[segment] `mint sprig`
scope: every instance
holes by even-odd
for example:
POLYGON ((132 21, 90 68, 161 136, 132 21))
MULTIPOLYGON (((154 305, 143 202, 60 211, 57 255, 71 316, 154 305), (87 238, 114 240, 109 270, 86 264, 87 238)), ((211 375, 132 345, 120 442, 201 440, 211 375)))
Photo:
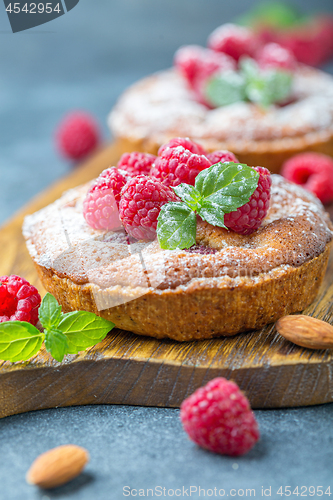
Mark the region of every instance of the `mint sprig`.
POLYGON ((283 29, 291 27, 298 24, 303 21, 303 16, 296 7, 284 2, 276 1, 267 2, 259 3, 239 19, 239 23, 245 25, 255 28, 269 27, 277 29, 283 29))
POLYGON ((232 104, 246 99, 246 81, 243 75, 235 71, 226 71, 209 79, 205 91, 205 95, 210 104, 215 107, 220 107, 232 104))
POLYGON ((65 314, 61 313, 61 307, 56 300, 51 294, 47 293, 43 299, 39 311, 39 318, 41 323, 44 328, 43 332, 39 331, 36 327, 27 322, 11 321, 0 323, 0 360, 7 360, 12 362, 25 361, 29 359, 39 351, 44 340, 46 350, 50 353, 53 358, 61 362, 66 354, 76 354, 98 343, 105 338, 108 333, 115 325, 113 323, 90 312, 82 311, 77 311, 65 314))
POLYGON ((293 77, 291 73, 286 71, 270 68, 265 70, 261 70, 253 59, 249 58, 243 58, 240 62, 241 71, 244 76, 246 83, 245 88, 245 92, 247 99, 260 105, 263 107, 267 107, 272 104, 282 102, 290 95, 291 91, 293 77))
POLYGON ((71 354, 75 354, 88 348, 89 347, 98 343, 104 339, 109 331, 114 327, 114 324, 90 312, 82 311, 76 311, 64 314, 58 327, 62 331, 66 337, 68 342, 68 348, 67 353, 71 354))
POLYGON ((45 332, 45 346, 46 350, 50 353, 53 358, 60 362, 62 361, 65 355, 69 353, 69 349, 68 342, 66 335, 60 330, 53 328, 45 332))
POLYGON ((220 162, 204 170, 197 175, 194 186, 183 184, 172 188, 182 201, 178 202, 171 202, 163 205, 158 218, 157 233, 158 240, 161 248, 171 250, 188 248, 195 244, 196 238, 197 215, 210 224, 225 228, 224 221, 224 215, 233 211, 247 203, 258 185, 259 177, 258 172, 244 164, 229 162, 220 162))
POLYGON ((240 60, 240 66, 239 71, 228 71, 212 76, 208 81, 205 90, 205 97, 212 106, 217 107, 228 105, 242 101, 251 101, 265 108, 272 104, 282 102, 288 98, 291 93, 293 77, 290 72, 273 68, 261 69, 253 59, 246 57, 240 60))
POLYGON ((41 347, 44 339, 44 334, 28 322, 22 322, 18 321, 12 322, 6 322, 0 323, 0 359, 14 362, 19 361, 25 361, 37 353, 41 347))
POLYGON ((44 297, 38 312, 39 312, 39 319, 43 327, 46 329, 58 328, 57 327, 60 321, 61 315, 61 307, 58 303, 54 296, 49 293, 47 293, 44 297))
POLYGON ((196 240, 196 217, 195 212, 196 204, 192 207, 180 202, 166 203, 162 208, 158 218, 157 234, 160 246, 163 249, 188 248, 194 245, 196 240))

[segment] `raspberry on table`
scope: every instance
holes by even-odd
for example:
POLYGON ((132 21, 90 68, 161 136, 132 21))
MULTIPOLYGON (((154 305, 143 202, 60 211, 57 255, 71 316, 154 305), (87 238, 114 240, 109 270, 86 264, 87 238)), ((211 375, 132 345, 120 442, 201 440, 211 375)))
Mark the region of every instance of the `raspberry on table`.
POLYGON ((121 191, 130 177, 126 175, 127 173, 112 167, 103 171, 88 191, 83 203, 83 214, 85 219, 89 226, 95 229, 108 231, 116 229, 121 226, 118 209, 121 196, 121 191))
POLYGON ((226 227, 240 234, 245 235, 250 234, 259 228, 262 221, 268 212, 270 201, 270 190, 272 181, 271 180, 270 172, 265 167, 253 167, 259 174, 258 186, 250 198, 248 203, 247 203, 235 211, 224 215, 224 222, 226 227))
POLYGON ((230 57, 225 54, 219 53, 209 49, 194 45, 180 47, 177 51, 174 58, 174 62, 175 66, 183 77, 187 80, 191 88, 196 89, 198 80, 207 79, 214 73, 218 71, 235 70, 236 66, 235 61, 230 57))
POLYGON ((208 38, 208 44, 209 48, 215 51, 225 53, 237 61, 243 56, 247 56, 254 57, 260 45, 258 38, 252 31, 247 28, 229 23, 227 23, 215 29, 208 38))
POLYGON ((41 303, 41 297, 36 288, 23 278, 15 275, 13 275, 0 277, 0 322, 13 321, 24 321, 36 325, 38 321, 38 310, 41 303))
POLYGON ((157 156, 151 154, 139 152, 134 152, 130 153, 124 153, 121 157, 116 167, 127 172, 132 176, 143 175, 149 175, 151 167, 155 160, 157 156))
POLYGON ((162 153, 156 160, 151 171, 151 175, 166 185, 175 187, 182 183, 194 185, 196 176, 203 170, 211 166, 210 161, 203 155, 195 154, 181 146, 171 148, 169 147, 164 149, 162 153))
POLYGON ((167 143, 161 146, 158 151, 158 155, 161 156, 166 149, 169 148, 174 148, 180 146, 181 146, 188 150, 192 153, 200 155, 204 155, 207 156, 206 152, 203 147, 199 144, 193 141, 187 137, 185 138, 181 137, 177 137, 172 139, 167 143))
POLYGON ((243 455, 249 451, 259 439, 260 435, 258 425, 247 398, 235 383, 224 378, 215 378, 202 387, 198 389, 181 404, 180 417, 184 428, 191 440, 200 446, 213 452, 231 456, 238 456, 243 455))
POLYGON ((238 160, 235 155, 231 152, 227 150, 218 150, 211 153, 206 154, 206 156, 211 163, 211 165, 213 165, 220 162, 224 163, 225 162, 233 162, 238 163, 238 160))
POLYGON ((158 216, 163 205, 171 201, 177 201, 178 199, 172 189, 153 178, 143 175, 131 178, 122 190, 119 208, 119 215, 125 229, 129 235, 139 240, 151 241, 156 238, 157 220, 158 216))
POLYGON ((308 152, 306 153, 301 153, 290 158, 283 164, 281 173, 286 179, 299 185, 315 194, 324 204, 333 201, 333 159, 330 157, 320 153, 312 152, 308 152))
POLYGON ((70 159, 77 160, 84 158, 96 148, 100 139, 100 134, 98 126, 93 117, 86 113, 82 112, 74 112, 67 115, 60 124, 56 132, 56 138, 59 150, 66 157, 70 159))
POLYGON ((264 69, 268 69, 270 68, 275 69, 280 69, 288 71, 294 71, 297 65, 297 61, 293 53, 289 50, 276 43, 268 43, 260 50, 257 56, 257 61, 260 67, 264 69))

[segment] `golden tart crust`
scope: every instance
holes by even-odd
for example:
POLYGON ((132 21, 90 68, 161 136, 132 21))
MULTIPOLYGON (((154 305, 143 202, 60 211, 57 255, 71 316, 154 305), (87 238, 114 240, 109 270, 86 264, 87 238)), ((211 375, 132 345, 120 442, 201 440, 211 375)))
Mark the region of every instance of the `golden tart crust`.
POLYGON ((241 102, 211 110, 197 102, 183 79, 174 69, 161 72, 148 77, 136 83, 123 94, 109 116, 108 121, 112 134, 121 144, 124 151, 144 151, 156 153, 160 145, 177 136, 189 137, 203 145, 207 151, 226 149, 234 152, 240 161, 254 166, 263 164, 273 172, 278 172, 283 162, 292 155, 305 151, 317 151, 333 156, 333 77, 311 67, 301 66, 295 75, 293 95, 294 101, 284 107, 274 106, 265 111, 250 103, 241 102))
POLYGON ((260 327, 290 313, 302 310, 315 298, 325 273, 332 238, 331 223, 320 202, 309 193, 274 174, 272 178, 271 207, 261 227, 250 236, 244 236, 198 221, 197 242, 200 253, 183 250, 168 251, 160 249, 158 242, 129 244, 124 231, 105 233, 91 229, 83 219, 82 204, 88 185, 67 192, 53 204, 26 218, 23 230, 29 251, 45 288, 56 297, 66 311, 81 309, 92 311, 114 322, 117 327, 140 334, 161 338, 167 337, 181 341, 230 335, 260 327))

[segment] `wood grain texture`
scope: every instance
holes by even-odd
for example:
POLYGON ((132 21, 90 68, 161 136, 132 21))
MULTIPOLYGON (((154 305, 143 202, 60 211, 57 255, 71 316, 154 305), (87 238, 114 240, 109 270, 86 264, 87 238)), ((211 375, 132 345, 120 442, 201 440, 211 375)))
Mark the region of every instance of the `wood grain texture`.
MULTIPOLYGON (((155 406, 178 407, 184 398, 209 380, 217 376, 223 376, 236 381, 247 395, 254 408, 266 408, 311 405, 333 401, 333 365, 332 350, 315 351, 299 347, 282 338, 273 325, 268 325, 262 330, 227 338, 181 343, 169 340, 158 340, 118 330, 113 330, 103 342, 79 355, 68 355, 62 364, 53 360, 44 348, 28 362, 18 363, 0 362, 0 417, 27 411, 61 406, 110 403, 155 406)), ((111 145, 99 152, 82 166, 35 198, 0 229, 1 244, 0 251, 0 275, 17 274, 24 276, 44 294, 33 264, 27 252, 21 232, 21 227, 24 216, 37 210, 57 199, 63 191, 96 177, 103 169, 116 162, 122 151, 118 145, 111 145)), ((304 313, 320 318, 333 324, 333 260, 331 259, 325 279, 316 300, 304 313)))

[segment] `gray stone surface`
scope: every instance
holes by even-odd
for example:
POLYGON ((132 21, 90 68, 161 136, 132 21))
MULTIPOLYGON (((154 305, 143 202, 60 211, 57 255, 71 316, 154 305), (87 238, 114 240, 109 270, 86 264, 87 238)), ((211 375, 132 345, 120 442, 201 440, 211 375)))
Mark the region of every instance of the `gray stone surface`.
MULTIPOLYGON (((241 498, 243 490, 254 488, 257 497, 262 497, 261 487, 272 488, 271 499, 283 498, 276 493, 280 486, 299 487, 299 495, 312 496, 300 486, 330 486, 333 494, 332 463, 333 425, 333 404, 319 407, 256 412, 262 433, 262 440, 247 456, 237 460, 214 455, 198 448, 189 441, 181 428, 178 410, 150 408, 106 406, 57 409, 9 417, 0 421, 0 500, 69 498, 102 500, 124 498, 123 487, 128 486, 151 496, 147 489, 160 486, 163 490, 154 490, 154 497, 166 497, 169 489, 179 496, 178 488, 186 488, 181 498, 187 498, 190 486, 206 489, 206 498, 216 488, 225 490, 225 496, 241 498), (86 447, 91 455, 91 462, 82 476, 67 486, 51 492, 40 491, 25 484, 24 475, 31 462, 40 452, 69 441, 86 447)), ((144 75, 171 65, 173 53, 179 45, 189 43, 205 43, 208 33, 219 24, 240 14, 253 1, 185 0, 134 0, 86 2, 81 0, 75 9, 53 22, 26 32, 12 35, 2 2, 0 6, 0 170, 1 185, 0 223, 38 192, 74 167, 57 155, 53 145, 53 133, 58 122, 67 111, 77 108, 85 109, 97 116, 107 140, 106 115, 123 89, 144 75)), ((305 1, 294 1, 306 11, 316 9, 333 11, 332 0, 305 1)), ((191 498, 204 498, 203 494, 193 489, 191 498)))
MULTIPOLYGON (((101 500, 126 498, 126 486, 133 490, 131 498, 142 489, 146 497, 153 494, 146 489, 153 489, 154 497, 168 498, 168 490, 183 498, 188 498, 181 489, 186 488, 189 496, 192 485, 192 499, 204 498, 203 491, 199 496, 199 487, 206 491, 206 498, 213 491, 212 498, 221 498, 218 493, 220 489, 225 489, 225 496, 241 498, 243 491, 254 489, 256 497, 262 497, 262 486, 266 490, 271 487, 271 499, 285 498, 277 494, 280 487, 290 486, 293 492, 297 486, 309 498, 309 486, 322 486, 325 492, 329 486, 333 495, 332 463, 333 459, 333 404, 309 408, 256 411, 261 431, 261 440, 249 454, 240 458, 218 456, 201 449, 188 440, 180 425, 178 409, 147 408, 103 405, 41 411, 6 418, 0 421, 0 498, 14 500, 44 500, 62 498, 86 500, 94 498, 101 500), (86 447, 90 452, 91 460, 84 474, 69 484, 51 491, 41 491, 25 484, 24 475, 32 460, 40 453, 52 447, 71 442, 86 447)), ((330 495, 322 495, 326 499, 330 495)), ((297 498, 296 494, 290 498, 297 498)))

